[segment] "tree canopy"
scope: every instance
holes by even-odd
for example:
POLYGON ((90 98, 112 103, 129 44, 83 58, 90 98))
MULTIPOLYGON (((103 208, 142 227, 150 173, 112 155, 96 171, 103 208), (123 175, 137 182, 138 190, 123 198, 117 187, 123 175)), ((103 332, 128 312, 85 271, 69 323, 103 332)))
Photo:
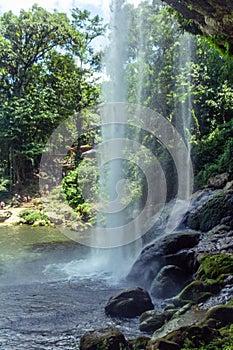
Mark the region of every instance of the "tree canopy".
MULTIPOLYGON (((193 163, 198 181, 198 185, 202 186, 206 184, 209 177, 222 172, 229 172, 232 179, 232 161, 229 155, 233 152, 231 139, 233 110, 233 60, 227 57, 222 57, 218 50, 214 47, 202 36, 188 36, 183 30, 177 20, 177 16, 171 8, 158 2, 151 4, 147 1, 141 2, 138 7, 134 7, 123 0, 119 0, 117 16, 123 19, 123 14, 128 14, 127 30, 129 35, 124 34, 124 41, 128 40, 128 45, 121 45, 121 75, 127 86, 127 101, 134 103, 139 103, 160 113, 171 121, 182 135, 191 142, 192 148, 193 163), (210 147, 214 147, 216 151, 210 152, 210 147)), ((109 66, 109 73, 113 80, 115 72, 109 66)), ((120 32, 122 24, 119 20, 117 30, 120 32)), ((109 38, 114 42, 115 38, 113 34, 109 38)))
POLYGON ((94 50, 93 43, 94 39, 103 34, 105 29, 100 16, 91 17, 87 10, 72 9, 70 18, 65 14, 55 11, 51 13, 35 4, 30 11, 21 10, 18 16, 10 12, 4 13, 0 19, 0 134, 1 160, 1 169, 8 168, 8 175, 14 183, 22 183, 32 176, 32 168, 38 166, 43 146, 54 128, 65 118, 79 111, 96 103, 99 93, 99 89, 94 72, 99 69, 99 53, 94 50))

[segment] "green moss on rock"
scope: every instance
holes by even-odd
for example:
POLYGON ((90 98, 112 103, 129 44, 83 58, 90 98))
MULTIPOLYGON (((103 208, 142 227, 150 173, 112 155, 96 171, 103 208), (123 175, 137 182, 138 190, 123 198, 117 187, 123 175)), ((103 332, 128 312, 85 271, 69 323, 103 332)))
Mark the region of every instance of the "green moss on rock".
POLYGON ((174 298, 173 297, 173 301, 175 305, 180 306, 189 303, 197 303, 202 302, 212 295, 209 285, 204 283, 205 282, 198 281, 194 281, 189 284, 174 298))
POLYGON ((209 327, 218 329, 224 327, 229 324, 233 323, 233 306, 219 305, 210 309, 207 313, 205 318, 202 323, 204 325, 208 324, 209 327))
POLYGON ((85 333, 81 338, 80 343, 80 350, 118 350, 127 349, 127 342, 123 334, 116 328, 111 327, 109 328, 105 328, 99 329, 85 333))
POLYGON ((188 339, 195 346, 200 346, 200 344, 207 344, 215 337, 220 336, 220 334, 217 330, 210 328, 206 326, 198 325, 192 325, 190 326, 185 326, 178 329, 168 334, 165 338, 167 340, 173 342, 177 344, 181 347, 185 345, 185 343, 188 339))
POLYGON ((205 255, 200 262, 200 266, 198 270, 197 275, 200 279, 206 281, 209 279, 216 280, 220 283, 230 274, 233 274, 233 257, 232 255, 224 254, 217 254, 213 255, 205 255))
POLYGON ((233 256, 226 254, 219 254, 211 255, 205 254, 207 255, 199 255, 198 261, 200 265, 196 275, 196 279, 183 288, 183 290, 176 296, 172 300, 175 306, 181 306, 187 304, 197 304, 206 300, 212 295, 219 293, 223 285, 225 280, 229 275, 233 274, 233 256))

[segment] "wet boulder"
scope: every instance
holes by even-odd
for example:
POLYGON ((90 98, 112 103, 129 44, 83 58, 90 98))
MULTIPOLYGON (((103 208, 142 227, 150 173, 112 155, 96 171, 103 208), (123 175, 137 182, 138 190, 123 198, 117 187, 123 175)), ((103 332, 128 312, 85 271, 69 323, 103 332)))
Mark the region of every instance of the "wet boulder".
POLYGON ((145 350, 145 349, 147 345, 150 340, 150 338, 145 336, 139 336, 139 337, 131 339, 128 339, 129 349, 132 350, 145 350))
POLYGON ((147 350, 180 350, 180 346, 177 343, 171 342, 167 340, 153 340, 149 341, 147 346, 146 349, 147 350))
MULTIPOLYGON (((167 266, 168 265, 174 265, 180 267, 182 270, 184 275, 187 275, 193 272, 194 272, 195 254, 195 250, 191 248, 192 249, 183 249, 177 252, 178 253, 168 254, 165 257, 167 266)), ((198 236, 199 238, 199 233, 198 236)))
POLYGON ((232 324, 233 322, 233 306, 219 305, 212 308, 208 311, 204 320, 203 319, 203 323, 208 325, 209 327, 214 328, 220 328, 224 327, 229 324, 232 324))
POLYGON ((199 243, 200 233, 196 232, 187 232, 181 231, 160 237, 155 241, 144 248, 136 261, 127 277, 131 281, 137 281, 139 285, 145 288, 150 288, 152 282, 162 268, 167 264, 182 267, 185 273, 189 274, 193 274, 193 255, 189 250, 199 243))
POLYGON ((182 348, 187 340, 189 340, 193 347, 199 347, 200 344, 209 344, 211 340, 215 337, 220 336, 220 333, 215 329, 210 328, 210 327, 199 325, 192 325, 188 326, 184 326, 176 330, 175 330, 167 335, 164 340, 165 340, 176 343, 177 344, 182 348))
POLYGON ((165 322, 167 319, 167 315, 156 310, 151 310, 143 313, 140 318, 140 322, 139 327, 140 331, 146 332, 148 333, 152 333, 156 330, 163 326, 165 322))
POLYGON ((154 306, 149 295, 147 291, 146 291, 141 288, 129 288, 111 297, 110 298, 105 308, 106 314, 113 317, 121 317, 132 318, 141 315, 145 311, 154 309, 154 306))
POLYGON ((111 327, 109 328, 105 328, 99 329, 85 333, 81 338, 80 343, 80 350, 97 350, 101 349, 110 350, 120 350, 124 348, 127 348, 127 342, 124 336, 117 328, 111 327))
POLYGON ((169 298, 177 294, 184 286, 188 278, 188 277, 184 271, 180 267, 173 265, 167 265, 162 268, 161 269, 153 281, 150 289, 150 293, 153 297, 160 298, 169 298))
POLYGON ((187 220, 187 224, 191 229, 198 230, 205 232, 209 231, 216 226, 224 222, 225 218, 227 218, 227 223, 233 227, 233 213, 232 209, 233 205, 233 190, 225 191, 218 192, 208 201, 201 206, 198 207, 189 213, 187 220))

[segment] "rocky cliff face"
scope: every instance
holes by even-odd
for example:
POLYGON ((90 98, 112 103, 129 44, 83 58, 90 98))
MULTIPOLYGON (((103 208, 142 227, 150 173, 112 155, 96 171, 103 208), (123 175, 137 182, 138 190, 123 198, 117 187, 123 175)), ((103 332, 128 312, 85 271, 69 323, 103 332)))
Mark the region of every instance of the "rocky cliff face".
POLYGON ((208 37, 211 37, 214 43, 223 51, 233 55, 233 0, 162 0, 171 6, 181 14, 184 19, 182 24, 185 29, 195 34, 202 34, 208 37))

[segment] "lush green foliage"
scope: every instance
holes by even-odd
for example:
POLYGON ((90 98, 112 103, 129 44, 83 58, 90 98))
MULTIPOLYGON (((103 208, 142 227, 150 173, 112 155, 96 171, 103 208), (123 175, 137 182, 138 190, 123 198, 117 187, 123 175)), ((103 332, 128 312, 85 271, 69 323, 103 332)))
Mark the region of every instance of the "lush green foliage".
POLYGON ((233 162, 232 158, 233 150, 233 142, 232 138, 233 130, 233 121, 224 124, 220 124, 213 132, 205 136, 200 140, 193 142, 193 154, 194 162, 196 169, 196 186, 201 187, 208 183, 208 179, 212 176, 222 173, 226 172, 230 174, 230 178, 232 179, 233 169, 233 162))
POLYGON ((1 163, 7 162, 8 175, 14 183, 21 183, 32 177, 32 168, 38 166, 43 147, 51 133, 58 124, 67 117, 82 109, 93 105, 98 98, 99 90, 94 77, 94 70, 99 69, 99 55, 93 51, 92 41, 104 32, 104 28, 98 15, 91 19, 89 12, 74 9, 71 14, 71 20, 64 14, 56 12, 50 13, 35 4, 29 12, 22 10, 18 17, 11 12, 3 14, 0 21, 0 131, 1 163), (8 169, 12 169, 11 174, 8 169))
MULTIPOLYGON (((119 7, 117 15, 118 17, 128 13, 127 29, 130 34, 124 36, 121 49, 122 50, 120 66, 122 84, 126 84, 128 91, 128 100, 133 103, 139 103, 155 110, 171 121, 179 132, 187 139, 192 142, 193 163, 198 186, 203 187, 208 183, 208 178, 219 173, 228 172, 232 179, 232 128, 233 106, 233 60, 221 56, 217 50, 201 37, 187 38, 180 29, 173 11, 165 6, 142 2, 137 9, 121 0, 117 2, 119 7), (129 46, 123 44, 128 41, 129 46)), ((110 75, 114 79, 116 74, 115 70, 107 67, 110 75)), ((116 39, 113 34, 112 41, 116 39)), ((173 168, 171 163, 168 167, 173 168)))
MULTIPOLYGON (((142 2, 137 8, 123 0, 115 1, 117 8, 113 25, 119 22, 126 27, 117 27, 117 35, 110 29, 110 41, 122 58, 115 67, 110 59, 107 63, 106 70, 111 79, 105 83, 105 91, 120 83, 119 99, 128 91, 127 101, 138 103, 154 109, 172 122, 181 134, 192 141, 194 167, 198 186, 205 186, 209 177, 227 171, 232 179, 232 155, 233 77, 233 61, 223 57, 202 38, 187 39, 183 34, 173 12, 168 6, 142 2), (191 116, 191 130, 187 130, 191 116)), ((92 41, 105 31, 99 16, 91 17, 87 11, 73 10, 70 19, 64 14, 56 12, 50 13, 35 4, 30 11, 21 10, 19 17, 10 12, 4 14, 0 19, 0 142, 0 173, 2 193, 17 183, 24 183, 32 177, 32 168, 38 166, 44 145, 54 128, 69 116, 98 102, 99 86, 95 79, 94 71, 99 71, 101 54, 94 52, 92 41)), ((73 184, 67 191, 67 198, 75 208, 86 201, 73 184)), ((167 155, 154 147, 153 140, 146 135, 142 143, 150 147, 162 164, 167 155)), ((131 164, 130 169, 139 180, 133 189, 135 199, 145 189, 142 178, 131 164)), ((171 179, 175 176, 171 159, 166 159, 163 166, 168 168, 171 179)), ((169 193, 173 193, 173 189, 169 187, 169 193)))
POLYGON ((34 225, 38 223, 38 225, 42 226, 46 226, 50 224, 50 222, 48 216, 42 211, 35 211, 31 209, 24 209, 19 215, 23 220, 22 222, 29 225, 34 225))
POLYGON ((62 184, 63 189, 66 199, 71 207, 80 214, 81 218, 85 220, 89 220, 94 213, 93 210, 94 210, 93 206, 96 201, 96 198, 98 190, 98 173, 96 164, 96 160, 92 159, 85 158, 79 165, 76 169, 69 171, 63 179, 62 184))
POLYGON ((9 184, 9 180, 1 178, 0 181, 0 192, 4 192, 7 191, 7 185, 9 184))

